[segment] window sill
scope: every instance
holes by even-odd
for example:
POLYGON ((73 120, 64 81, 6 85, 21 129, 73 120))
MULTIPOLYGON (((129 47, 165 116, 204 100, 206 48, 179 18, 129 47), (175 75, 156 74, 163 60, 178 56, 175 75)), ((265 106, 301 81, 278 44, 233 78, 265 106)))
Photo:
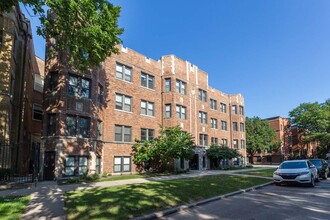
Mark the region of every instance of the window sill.
POLYGON ((152 91, 156 91, 156 90, 155 86, 152 90, 151 88, 140 85, 140 87, 141 87, 148 90, 152 91))
POLYGON ((155 118, 155 116, 145 115, 146 114, 141 114, 139 115, 151 118, 155 118))
POLYGON ((134 144, 134 142, 125 142, 117 141, 112 142, 115 144, 134 144))
POLYGON ((115 109, 115 111, 126 113, 128 113, 132 114, 134 112, 130 111, 127 111, 123 110, 115 109))
POLYGON ((133 81, 127 81, 123 79, 118 78, 116 77, 117 80, 121 81, 126 83, 133 84, 133 81))

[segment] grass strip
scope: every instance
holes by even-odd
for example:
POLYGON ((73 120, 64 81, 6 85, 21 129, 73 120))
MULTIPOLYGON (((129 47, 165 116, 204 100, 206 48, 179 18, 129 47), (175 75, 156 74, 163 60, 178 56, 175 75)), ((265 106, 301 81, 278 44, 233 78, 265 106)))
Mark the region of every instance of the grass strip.
POLYGON ((270 181, 261 178, 237 176, 225 175, 219 175, 215 176, 210 176, 154 182, 143 184, 126 185, 106 188, 96 188, 88 190, 70 192, 66 194, 66 207, 68 219, 124 219, 131 218, 177 206, 190 203, 223 194, 265 183, 270 181))
POLYGON ((20 218, 20 217, 24 212, 25 208, 29 201, 30 197, 28 196, 0 196, 0 219, 3 220, 15 220, 20 218))
POLYGON ((273 168, 269 169, 261 170, 242 172, 239 173, 249 175, 254 175, 264 177, 272 177, 274 172, 276 169, 277 168, 273 168))

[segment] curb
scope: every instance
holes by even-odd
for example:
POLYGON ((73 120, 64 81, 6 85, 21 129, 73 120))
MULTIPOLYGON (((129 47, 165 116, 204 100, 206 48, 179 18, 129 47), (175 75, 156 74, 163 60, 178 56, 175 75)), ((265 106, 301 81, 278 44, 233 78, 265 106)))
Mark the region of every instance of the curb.
POLYGON ((229 193, 219 196, 217 196, 203 200, 192 203, 191 204, 183 205, 157 212, 150 214, 145 215, 138 217, 132 219, 136 220, 151 220, 159 218, 178 212, 191 208, 211 202, 218 200, 219 200, 233 196, 258 189, 266 186, 274 184, 273 182, 268 182, 270 183, 267 183, 255 186, 240 190, 229 193))

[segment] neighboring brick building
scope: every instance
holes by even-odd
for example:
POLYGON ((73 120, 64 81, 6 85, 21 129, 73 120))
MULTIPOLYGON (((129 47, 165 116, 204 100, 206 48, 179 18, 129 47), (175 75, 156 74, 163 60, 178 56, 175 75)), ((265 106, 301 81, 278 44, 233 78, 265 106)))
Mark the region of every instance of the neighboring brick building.
POLYGON ((286 118, 278 116, 274 117, 263 119, 268 121, 270 125, 276 133, 276 138, 273 142, 281 142, 281 148, 276 152, 263 152, 254 156, 254 163, 279 163, 284 160, 300 158, 306 158, 315 157, 317 152, 316 153, 316 148, 317 144, 315 143, 304 144, 300 133, 297 127, 291 126, 289 118, 286 118))
MULTIPOLYGON (((90 73, 82 74, 68 69, 65 63, 65 56, 59 55, 57 61, 49 61, 46 66, 45 92, 44 111, 45 109, 44 132, 45 167, 44 174, 45 179, 50 179, 82 174, 85 170, 91 173, 134 173, 136 168, 132 161, 131 148, 135 139, 144 140, 157 136, 161 125, 166 127, 180 125, 184 131, 190 132, 194 137, 197 146, 195 158, 190 161, 190 169, 206 169, 210 167, 204 150, 213 143, 223 144, 236 148, 242 153, 243 158, 236 158, 234 164, 244 164, 246 156, 245 139, 244 98, 240 95, 228 95, 208 86, 208 78, 207 74, 188 62, 171 55, 162 57, 157 61, 148 58, 132 50, 119 46, 120 53, 107 58, 99 69, 94 69, 90 73)), ((178 162, 183 169, 189 168, 189 161, 178 162)))
POLYGON ((25 18, 19 8, 13 7, 12 12, 0 14, 0 168, 9 169, 14 169, 18 174, 23 175, 34 172, 38 173, 39 167, 42 124, 43 77, 44 69, 44 61, 37 57, 35 57, 30 24, 29 20, 25 18))

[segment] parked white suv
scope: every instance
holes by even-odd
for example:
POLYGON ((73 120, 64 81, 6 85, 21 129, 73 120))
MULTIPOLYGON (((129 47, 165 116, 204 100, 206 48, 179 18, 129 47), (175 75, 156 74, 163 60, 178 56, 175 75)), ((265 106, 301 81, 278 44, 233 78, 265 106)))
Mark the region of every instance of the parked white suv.
POLYGON ((319 180, 317 169, 310 161, 306 160, 292 160, 290 161, 284 161, 273 174, 273 178, 276 185, 280 185, 282 183, 296 183, 307 184, 313 187, 315 186, 315 182, 318 182, 319 180))

